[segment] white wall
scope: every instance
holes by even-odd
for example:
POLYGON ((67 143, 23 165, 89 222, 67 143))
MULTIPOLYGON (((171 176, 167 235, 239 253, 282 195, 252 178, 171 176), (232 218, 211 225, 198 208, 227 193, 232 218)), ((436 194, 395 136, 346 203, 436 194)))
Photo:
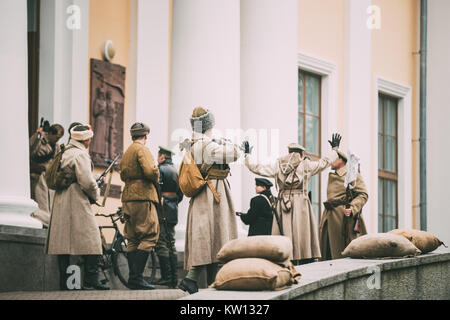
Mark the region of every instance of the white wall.
POLYGON ((450 179, 450 171, 448 167, 448 159, 450 159, 450 145, 449 134, 450 112, 448 91, 450 91, 450 39, 449 35, 450 29, 450 21, 449 17, 450 7, 450 1, 444 0, 433 0, 428 2, 428 53, 427 62, 428 66, 427 83, 427 187, 427 219, 428 231, 434 234, 447 244, 450 244, 450 216, 448 202, 450 192, 447 184, 450 179))
MULTIPOLYGON (((169 131, 169 139, 168 146, 172 147, 180 141, 176 138, 191 137, 192 131, 189 120, 195 106, 201 106, 209 108, 216 118, 216 128, 225 136, 227 129, 238 129, 240 125, 240 0, 173 0, 173 23, 171 73, 169 131)), ((184 235, 188 206, 188 198, 179 205, 179 223, 177 227, 177 248, 184 249, 184 235)), ((234 163, 231 167, 232 175, 229 179, 236 210, 240 210, 241 195, 240 174, 234 163)))
MULTIPOLYGON (((89 75, 89 59, 88 55, 89 37, 89 0, 41 0, 41 9, 40 55, 39 88, 39 117, 44 117, 52 123, 58 123, 67 128, 72 121, 88 122, 89 75), (72 4, 79 8, 80 28, 70 29, 67 24, 74 16, 74 11, 67 11, 72 4)), ((66 131, 65 137, 69 136, 66 131)), ((61 139, 65 142, 66 138, 61 139)))
POLYGON ((366 24, 367 15, 365 10, 371 5, 371 0, 346 0, 345 27, 345 55, 344 86, 344 110, 345 118, 342 148, 345 152, 349 149, 360 157, 361 173, 364 178, 369 195, 369 199, 364 209, 365 222, 369 232, 376 232, 377 204, 371 195, 377 191, 377 178, 378 172, 377 159, 375 155, 377 149, 376 144, 377 120, 372 109, 371 98, 371 33, 366 24))
MULTIPOLYGON (((253 156, 260 162, 270 162, 282 155, 287 154, 287 144, 298 141, 298 73, 297 63, 298 41, 298 19, 297 0, 242 0, 241 5, 241 109, 242 128, 245 131, 254 129, 257 136, 248 135, 254 147, 253 156)), ((242 164, 242 210, 248 210, 251 197, 255 196, 255 176, 242 164)))

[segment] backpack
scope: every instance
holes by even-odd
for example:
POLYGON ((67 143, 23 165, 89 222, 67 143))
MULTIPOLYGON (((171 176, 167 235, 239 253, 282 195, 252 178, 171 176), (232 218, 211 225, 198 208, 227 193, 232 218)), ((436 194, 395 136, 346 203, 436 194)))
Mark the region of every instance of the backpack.
POLYGON ((56 155, 50 162, 46 170, 45 177, 48 188, 54 190, 58 191, 66 189, 75 181, 77 180, 72 177, 69 177, 69 175, 61 170, 61 161, 63 153, 67 150, 74 147, 70 147, 66 148, 64 146, 60 146, 62 150, 58 153, 56 155))
POLYGON ((184 156, 180 166, 179 173, 179 185, 180 189, 185 196, 190 197, 194 197, 201 192, 206 185, 210 188, 217 203, 221 201, 216 191, 209 179, 208 176, 204 177, 201 173, 199 168, 194 160, 191 152, 187 150, 184 156))

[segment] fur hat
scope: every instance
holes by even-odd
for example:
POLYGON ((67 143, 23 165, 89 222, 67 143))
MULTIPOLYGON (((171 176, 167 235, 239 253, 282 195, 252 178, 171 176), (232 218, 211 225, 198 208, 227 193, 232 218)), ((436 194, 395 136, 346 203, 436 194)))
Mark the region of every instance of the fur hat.
POLYGON ((137 122, 131 126, 130 133, 132 137, 146 136, 147 135, 150 133, 150 129, 147 125, 143 123, 137 122))
POLYGON ((76 125, 70 130, 71 138, 78 141, 84 141, 89 139, 93 137, 94 135, 93 130, 92 132, 91 126, 87 125, 76 125))
POLYGON ((215 126, 215 119, 213 114, 206 109, 202 107, 196 107, 193 111, 192 117, 190 118, 191 126, 193 131, 199 133, 204 133, 215 126))

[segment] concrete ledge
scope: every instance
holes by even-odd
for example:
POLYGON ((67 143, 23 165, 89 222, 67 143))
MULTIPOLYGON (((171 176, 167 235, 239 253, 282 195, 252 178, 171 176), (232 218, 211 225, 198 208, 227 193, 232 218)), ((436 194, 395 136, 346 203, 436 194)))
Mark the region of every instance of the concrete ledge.
POLYGON ((439 249, 434 252, 413 258, 374 260, 352 259, 348 258, 336 260, 319 262, 295 267, 303 275, 298 284, 282 291, 261 291, 257 292, 241 291, 222 291, 214 289, 205 289, 195 294, 181 298, 188 300, 273 300, 322 299, 326 300, 335 299, 339 300, 352 299, 450 299, 450 249, 439 249))
POLYGON ((46 229, 38 229, 4 225, 0 225, 0 292, 11 291, 40 291, 57 290, 59 287, 59 274, 56 256, 49 256, 44 254, 44 247, 47 231, 46 229))

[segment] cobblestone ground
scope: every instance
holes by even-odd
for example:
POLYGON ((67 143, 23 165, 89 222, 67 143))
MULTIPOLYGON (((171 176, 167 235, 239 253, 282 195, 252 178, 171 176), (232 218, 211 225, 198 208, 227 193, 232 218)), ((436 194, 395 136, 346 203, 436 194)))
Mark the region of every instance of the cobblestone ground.
POLYGON ((0 293, 0 300, 175 300, 186 296, 189 294, 179 289, 157 289, 155 290, 118 290, 96 291, 85 290, 63 291, 41 292, 8 292, 0 293))

